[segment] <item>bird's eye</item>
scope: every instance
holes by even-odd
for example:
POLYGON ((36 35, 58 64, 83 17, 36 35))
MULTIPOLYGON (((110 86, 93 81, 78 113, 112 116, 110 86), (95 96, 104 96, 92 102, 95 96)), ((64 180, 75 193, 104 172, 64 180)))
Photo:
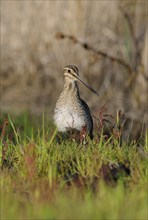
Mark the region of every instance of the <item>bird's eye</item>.
POLYGON ((71 71, 72 70, 68 69, 68 73, 71 73, 71 71))

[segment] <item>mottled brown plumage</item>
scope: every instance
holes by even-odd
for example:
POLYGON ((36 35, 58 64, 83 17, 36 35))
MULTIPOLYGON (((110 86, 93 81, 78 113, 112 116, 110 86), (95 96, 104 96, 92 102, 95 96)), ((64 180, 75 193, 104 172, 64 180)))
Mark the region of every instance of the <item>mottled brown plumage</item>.
POLYGON ((64 132, 70 129, 74 129, 80 131, 85 127, 87 128, 87 131, 91 139, 93 138, 93 122, 89 107, 88 106, 85 101, 81 99, 79 92, 78 86, 76 81, 80 81, 82 83, 87 87, 93 92, 98 95, 98 93, 93 89, 82 81, 79 76, 77 67, 72 65, 69 65, 64 68, 64 85, 62 93, 61 93, 56 105, 54 112, 54 121, 59 131, 64 132))

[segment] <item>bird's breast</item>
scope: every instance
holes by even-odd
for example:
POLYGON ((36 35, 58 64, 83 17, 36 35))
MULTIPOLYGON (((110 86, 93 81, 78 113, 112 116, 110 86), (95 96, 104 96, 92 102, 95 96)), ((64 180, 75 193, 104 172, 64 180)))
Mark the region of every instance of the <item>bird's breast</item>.
POLYGON ((65 104, 64 106, 58 107, 55 109, 54 114, 54 120, 57 127, 59 131, 65 131, 70 128, 78 130, 81 130, 83 126, 85 126, 86 125, 85 118, 81 110, 81 109, 74 108, 72 105, 65 104))

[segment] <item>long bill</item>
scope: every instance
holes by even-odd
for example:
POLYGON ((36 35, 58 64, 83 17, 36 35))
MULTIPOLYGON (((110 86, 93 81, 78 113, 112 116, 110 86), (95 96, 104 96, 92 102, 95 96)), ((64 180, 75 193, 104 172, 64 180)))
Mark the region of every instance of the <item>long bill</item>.
POLYGON ((89 89, 95 94, 98 96, 99 96, 99 93, 90 86, 88 85, 84 82, 77 76, 77 79, 89 89))

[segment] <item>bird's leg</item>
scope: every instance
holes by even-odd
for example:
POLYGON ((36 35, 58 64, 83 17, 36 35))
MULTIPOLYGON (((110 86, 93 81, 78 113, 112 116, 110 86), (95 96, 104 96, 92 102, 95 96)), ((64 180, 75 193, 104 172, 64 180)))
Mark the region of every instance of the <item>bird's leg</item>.
POLYGON ((87 126, 83 126, 81 131, 80 132, 80 143, 82 143, 84 145, 88 144, 87 143, 86 139, 87 135, 87 126))

